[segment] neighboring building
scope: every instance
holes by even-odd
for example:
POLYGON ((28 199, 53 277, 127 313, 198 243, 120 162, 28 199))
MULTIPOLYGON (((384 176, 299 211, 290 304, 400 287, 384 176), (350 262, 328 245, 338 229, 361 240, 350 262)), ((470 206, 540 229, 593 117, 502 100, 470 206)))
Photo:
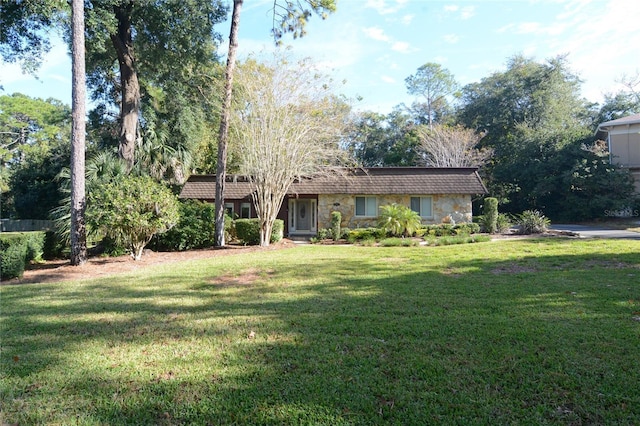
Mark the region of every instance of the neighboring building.
MULTIPOLYGON (((343 174, 305 179, 293 183, 278 215, 285 223, 285 236, 314 236, 318 229, 330 228, 331 211, 341 211, 343 227, 354 228, 376 226, 380 206, 395 203, 404 205, 419 213, 424 223, 440 223, 448 215, 457 222, 470 222, 472 217, 472 198, 487 192, 475 168, 388 167, 384 168, 363 168, 345 169, 343 174)), ((256 217, 251 197, 252 188, 246 177, 228 175, 225 187, 225 209, 236 217, 245 218, 256 217)), ((192 175, 181 190, 180 197, 215 202, 215 175, 192 175)))
POLYGON ((634 177, 636 192, 640 193, 640 114, 633 115, 610 121, 600 124, 597 131, 597 137, 607 140, 610 155, 610 162, 629 169, 634 177))

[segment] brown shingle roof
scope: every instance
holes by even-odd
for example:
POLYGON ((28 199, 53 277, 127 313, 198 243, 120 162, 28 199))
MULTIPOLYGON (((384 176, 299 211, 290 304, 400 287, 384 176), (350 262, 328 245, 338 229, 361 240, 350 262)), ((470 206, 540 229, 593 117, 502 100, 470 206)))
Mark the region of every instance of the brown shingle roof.
MULTIPOLYGON (((306 179, 294 183, 291 187, 289 193, 296 194, 406 194, 420 195, 441 194, 483 194, 487 192, 475 168, 436 168, 414 167, 383 167, 363 169, 345 169, 343 174, 332 176, 324 176, 306 179)), ((179 197, 213 200, 215 196, 215 175, 193 175, 188 179, 179 197)), ((249 196, 251 192, 250 185, 246 178, 230 176, 225 186, 225 199, 241 199, 249 196)))

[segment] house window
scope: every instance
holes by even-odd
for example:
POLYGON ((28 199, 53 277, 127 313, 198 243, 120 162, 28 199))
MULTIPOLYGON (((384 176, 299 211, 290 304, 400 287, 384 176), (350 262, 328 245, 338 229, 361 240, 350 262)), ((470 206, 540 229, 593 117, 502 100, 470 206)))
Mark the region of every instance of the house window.
POLYGON ((410 209, 418 213, 422 218, 433 218, 432 209, 432 197, 411 197, 410 204, 410 209))
POLYGON ((247 218, 251 218, 251 204, 249 203, 243 203, 242 202, 241 207, 240 217, 244 219, 247 218))
POLYGON ((224 206, 225 214, 233 218, 234 216, 234 203, 225 203, 224 206))
POLYGON ((374 196, 359 196, 355 198, 356 211, 355 214, 356 216, 365 217, 377 217, 377 198, 374 196))

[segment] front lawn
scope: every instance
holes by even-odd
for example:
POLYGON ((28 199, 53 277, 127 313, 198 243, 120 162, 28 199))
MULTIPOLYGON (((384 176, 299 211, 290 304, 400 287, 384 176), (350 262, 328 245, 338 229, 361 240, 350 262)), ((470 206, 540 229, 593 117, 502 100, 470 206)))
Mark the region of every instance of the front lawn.
POLYGON ((264 251, 154 267, 126 275, 57 284, 1 286, 0 424, 160 425, 201 424, 404 424, 640 424, 640 241, 540 239, 490 242, 459 246, 413 247, 306 246, 288 250, 264 251))

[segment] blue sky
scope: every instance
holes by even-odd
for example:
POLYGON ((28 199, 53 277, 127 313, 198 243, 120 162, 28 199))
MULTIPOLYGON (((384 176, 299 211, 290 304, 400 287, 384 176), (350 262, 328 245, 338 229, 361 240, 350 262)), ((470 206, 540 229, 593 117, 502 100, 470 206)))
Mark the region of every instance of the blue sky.
MULTIPOLYGON (((339 81, 346 80, 340 91, 352 98, 359 96, 363 99, 354 103, 355 108, 386 113, 400 103, 410 104, 414 98, 407 94, 404 79, 426 62, 436 62, 449 70, 461 85, 476 82, 494 72, 504 70, 507 59, 519 53, 539 61, 566 53, 571 69, 583 79, 583 96, 594 102, 601 102, 604 94, 623 88, 617 81, 624 75, 633 75, 640 71, 640 0, 483 0, 479 1, 397 0, 337 0, 338 10, 324 21, 314 15, 309 22, 307 35, 301 39, 286 38, 285 42, 296 56, 308 56, 339 81)), ((0 85, 4 86, 4 93, 22 92, 32 96, 57 98, 71 103, 70 63, 65 46, 57 43, 38 74, 39 80, 21 74, 18 67, 0 64, 0 85)), ((272 0, 245 0, 240 27, 240 59, 249 54, 273 49, 270 33, 272 0)), ((218 31, 228 37, 228 21, 218 27, 218 31)))

